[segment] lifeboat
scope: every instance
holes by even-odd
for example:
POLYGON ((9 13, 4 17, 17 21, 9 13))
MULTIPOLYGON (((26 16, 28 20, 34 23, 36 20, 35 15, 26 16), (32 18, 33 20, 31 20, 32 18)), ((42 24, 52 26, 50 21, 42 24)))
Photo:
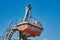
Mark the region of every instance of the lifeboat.
POLYGON ((33 36, 33 37, 37 36, 41 36, 40 35, 43 30, 41 23, 37 22, 37 21, 33 22, 23 22, 17 25, 18 30, 22 32, 24 34, 29 37, 33 36))

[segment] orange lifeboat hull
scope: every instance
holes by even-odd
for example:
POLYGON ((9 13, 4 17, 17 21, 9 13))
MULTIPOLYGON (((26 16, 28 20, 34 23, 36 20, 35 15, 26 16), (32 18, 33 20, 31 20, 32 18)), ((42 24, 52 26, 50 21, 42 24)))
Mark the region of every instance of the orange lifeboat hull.
MULTIPOLYGON (((41 33, 43 29, 42 27, 37 27, 37 26, 27 22, 26 23, 22 23, 18 25, 17 26, 19 31, 23 32, 23 34, 25 34, 27 36, 40 36, 41 33)), ((40 26, 41 26, 41 25, 40 24, 40 26)))

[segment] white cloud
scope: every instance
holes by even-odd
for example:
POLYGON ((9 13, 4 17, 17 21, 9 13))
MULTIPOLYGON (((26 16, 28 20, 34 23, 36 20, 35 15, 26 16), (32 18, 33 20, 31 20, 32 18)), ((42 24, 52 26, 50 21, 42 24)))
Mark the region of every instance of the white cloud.
POLYGON ((42 39, 45 40, 49 40, 46 38, 42 39))

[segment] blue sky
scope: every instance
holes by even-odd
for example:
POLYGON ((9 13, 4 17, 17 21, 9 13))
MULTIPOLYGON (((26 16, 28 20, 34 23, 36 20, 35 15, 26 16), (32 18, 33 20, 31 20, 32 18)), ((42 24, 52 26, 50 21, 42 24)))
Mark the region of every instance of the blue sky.
POLYGON ((30 39, 35 40, 60 40, 60 0, 0 0, 0 35, 4 35, 6 29, 9 25, 10 21, 13 20, 18 19, 16 18, 20 17, 20 20, 21 22, 24 16, 25 5, 30 4, 32 5, 32 9, 31 12, 33 16, 34 17, 42 23, 44 29, 41 35, 41 36, 33 38, 30 39))

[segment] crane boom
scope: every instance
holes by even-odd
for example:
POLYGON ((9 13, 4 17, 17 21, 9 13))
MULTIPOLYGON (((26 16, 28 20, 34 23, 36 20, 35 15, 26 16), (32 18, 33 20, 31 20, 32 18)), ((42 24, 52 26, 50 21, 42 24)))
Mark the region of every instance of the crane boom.
POLYGON ((22 22, 27 21, 29 14, 29 10, 31 10, 31 8, 32 8, 30 4, 26 7, 25 15, 23 20, 24 21, 22 22))

